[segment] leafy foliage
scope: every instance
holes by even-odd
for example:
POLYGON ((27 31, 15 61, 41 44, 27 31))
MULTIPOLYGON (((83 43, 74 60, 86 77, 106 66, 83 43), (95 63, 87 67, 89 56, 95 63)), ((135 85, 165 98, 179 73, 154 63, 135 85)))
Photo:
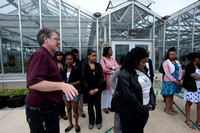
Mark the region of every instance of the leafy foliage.
POLYGON ((27 95, 29 91, 27 88, 21 89, 11 89, 3 88, 5 89, 0 89, 0 95, 24 95, 22 94, 27 95))

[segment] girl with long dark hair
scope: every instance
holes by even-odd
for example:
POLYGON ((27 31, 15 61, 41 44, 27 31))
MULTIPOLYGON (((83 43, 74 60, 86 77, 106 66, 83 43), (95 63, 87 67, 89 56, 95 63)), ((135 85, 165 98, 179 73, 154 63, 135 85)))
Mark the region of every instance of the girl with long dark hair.
MULTIPOLYGON (((57 64, 59 70, 62 75, 62 71, 64 70, 64 66, 65 66, 63 62, 63 53, 60 51, 56 51, 54 54, 54 58, 57 64)), ((64 119, 65 120, 69 119, 68 118, 66 115, 65 106, 65 104, 63 100, 60 104, 60 117, 64 119)))
POLYGON ((93 106, 94 103, 96 111, 96 121, 97 129, 101 129, 102 125, 102 121, 101 106, 101 86, 103 82, 103 72, 102 68, 100 64, 96 62, 96 52, 92 50, 88 50, 88 62, 84 65, 83 66, 83 77, 84 83, 86 90, 86 94, 88 97, 88 109, 89 121, 89 125, 88 127, 90 130, 93 129, 95 121, 95 116, 93 106))

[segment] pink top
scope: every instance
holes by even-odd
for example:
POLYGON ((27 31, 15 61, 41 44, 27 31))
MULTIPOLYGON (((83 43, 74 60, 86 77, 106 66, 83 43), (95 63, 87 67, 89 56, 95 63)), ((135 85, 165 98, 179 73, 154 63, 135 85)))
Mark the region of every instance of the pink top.
MULTIPOLYGON (((174 71, 175 70, 174 66, 169 59, 163 62, 163 66, 165 73, 164 77, 164 81, 172 81, 173 82, 177 80, 171 75, 174 71)), ((179 69, 179 75, 178 80, 181 80, 182 78, 182 69, 179 61, 177 60, 175 60, 176 64, 177 62, 180 68, 179 69)))
POLYGON ((109 59, 105 57, 104 57, 100 60, 100 64, 102 65, 104 75, 106 72, 106 78, 105 76, 106 80, 107 87, 105 88, 110 89, 110 80, 111 76, 113 73, 115 71, 120 67, 114 58, 110 57, 110 59, 109 59), (105 68, 108 67, 113 67, 113 70, 105 68), (105 64, 104 62, 105 59, 105 64))

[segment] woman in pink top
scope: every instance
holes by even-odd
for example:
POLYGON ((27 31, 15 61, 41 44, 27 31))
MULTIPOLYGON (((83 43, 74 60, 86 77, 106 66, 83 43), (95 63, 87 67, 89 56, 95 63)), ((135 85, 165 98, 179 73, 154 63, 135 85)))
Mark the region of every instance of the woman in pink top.
POLYGON ((164 110, 167 113, 171 115, 179 114, 178 113, 173 107, 173 94, 175 93, 179 93, 180 91, 180 82, 182 78, 182 71, 180 63, 177 59, 176 61, 176 51, 175 47, 172 47, 168 49, 168 52, 166 56, 166 60, 164 61, 163 66, 165 72, 163 84, 162 88, 161 95, 165 96, 165 102, 166 106, 164 110))
POLYGON ((105 47, 103 51, 103 55, 104 57, 100 60, 100 64, 102 65, 104 76, 106 80, 106 91, 105 89, 102 93, 102 106, 103 110, 107 115, 109 112, 109 110, 112 111, 111 108, 111 103, 113 88, 110 87, 110 81, 109 83, 112 74, 115 73, 113 72, 119 68, 119 66, 115 59, 111 57, 112 55, 112 48, 110 47, 105 47))

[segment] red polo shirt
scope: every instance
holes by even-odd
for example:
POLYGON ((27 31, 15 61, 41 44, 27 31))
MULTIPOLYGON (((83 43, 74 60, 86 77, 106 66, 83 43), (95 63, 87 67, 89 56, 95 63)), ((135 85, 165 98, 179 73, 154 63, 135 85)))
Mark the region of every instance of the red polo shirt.
MULTIPOLYGON (((62 79, 56 63, 51 54, 47 49, 42 46, 32 54, 28 62, 27 67, 27 87, 29 88, 29 86, 36 84, 44 80, 56 82, 62 82, 62 79)), ((59 91, 54 91, 46 92, 40 91, 33 89, 29 89, 29 94, 27 96, 25 101, 28 106, 33 106, 35 107, 58 103, 60 103, 62 100, 62 94, 63 94, 61 90, 59 91)))

